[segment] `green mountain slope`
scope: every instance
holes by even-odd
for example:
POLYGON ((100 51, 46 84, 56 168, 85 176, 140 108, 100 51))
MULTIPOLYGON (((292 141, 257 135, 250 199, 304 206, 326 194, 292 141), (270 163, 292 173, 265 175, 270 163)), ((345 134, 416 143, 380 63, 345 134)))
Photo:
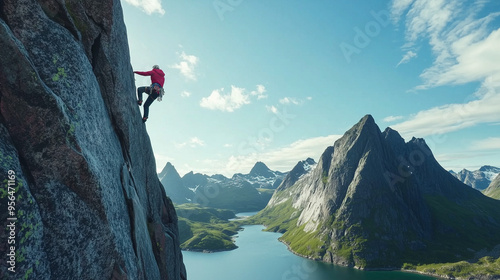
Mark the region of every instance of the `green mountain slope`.
POLYGON ((208 252, 231 250, 237 248, 233 241, 232 236, 237 234, 240 227, 238 222, 231 222, 227 220, 235 217, 233 211, 199 206, 194 204, 184 204, 175 206, 179 217, 179 236, 182 250, 203 251, 210 251, 208 252))
POLYGON ((268 230, 284 232, 281 240, 298 254, 327 262, 360 268, 400 268, 404 265, 459 261, 474 258, 476 253, 483 249, 490 250, 500 242, 500 201, 489 198, 460 182, 438 164, 424 140, 415 138, 406 143, 397 132, 389 128, 381 132, 371 116, 366 116, 331 147, 327 148, 321 157, 316 168, 292 185, 285 188, 278 188, 266 208, 253 219, 268 226, 268 230))
POLYGON ((484 189, 484 194, 490 197, 500 200, 500 175, 497 175, 496 177, 491 183, 485 191, 484 189))

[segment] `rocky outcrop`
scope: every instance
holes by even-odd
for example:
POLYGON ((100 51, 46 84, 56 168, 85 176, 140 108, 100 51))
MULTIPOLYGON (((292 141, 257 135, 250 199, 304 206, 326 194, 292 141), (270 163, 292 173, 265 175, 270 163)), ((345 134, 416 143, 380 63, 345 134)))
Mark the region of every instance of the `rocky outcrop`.
POLYGON ((316 164, 316 162, 311 158, 307 158, 306 160, 300 161, 299 161, 285 177, 280 185, 277 190, 279 191, 283 190, 292 186, 302 177, 311 171, 311 170, 316 164))
POLYGON ((295 252, 301 255, 333 263, 361 268, 399 268, 405 263, 428 263, 453 261, 472 258, 472 252, 492 247, 500 242, 500 238, 494 233, 500 230, 499 202, 491 199, 460 182, 438 164, 424 140, 414 138, 406 143, 397 132, 389 128, 381 132, 371 116, 367 115, 363 118, 323 153, 315 168, 292 185, 277 190, 266 208, 257 215, 270 229, 285 233, 281 239, 295 252))
POLYGON ((0 5, 0 176, 15 188, 0 194, 1 205, 0 220, 2 230, 10 223, 12 231, 1 231, 0 253, 3 257, 13 252, 10 263, 0 262, 0 279, 187 279, 178 240, 177 217, 172 203, 166 195, 157 177, 154 157, 149 138, 140 117, 134 95, 135 88, 120 1, 3 0, 0 5), (13 207, 7 211, 9 201, 13 207))

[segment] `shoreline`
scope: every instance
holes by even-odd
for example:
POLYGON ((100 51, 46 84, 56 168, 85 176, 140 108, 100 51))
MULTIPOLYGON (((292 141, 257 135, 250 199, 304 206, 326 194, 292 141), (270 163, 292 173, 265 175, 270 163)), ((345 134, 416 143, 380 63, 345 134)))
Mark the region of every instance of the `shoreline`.
POLYGON ((235 248, 227 249, 217 249, 213 250, 199 249, 193 249, 181 248, 181 251, 194 252, 210 254, 212 253, 216 253, 230 251, 237 249, 238 249, 238 246, 234 245, 236 246, 235 248))
MULTIPOLYGON (((297 256, 317 262, 321 262, 327 264, 343 267, 347 267, 362 271, 396 271, 413 274, 417 274, 426 276, 433 277, 437 280, 453 279, 456 280, 467 280, 470 278, 464 278, 438 274, 420 271, 400 268, 395 267, 393 268, 362 268, 354 266, 349 266, 330 262, 326 262, 321 259, 317 258, 313 258, 305 255, 299 254, 292 250, 289 244, 278 238, 278 241, 286 246, 288 251, 297 256)), ((235 250, 239 248, 235 243, 236 236, 233 236, 233 240, 235 247, 228 249, 203 250, 197 249, 180 249, 183 251, 189 252, 206 253, 206 254, 222 252, 235 250)), ((243 226, 260 225, 264 227, 263 231, 269 227, 263 224, 242 224, 241 230, 244 230, 243 226)), ((489 278, 476 278, 479 279, 491 279, 489 278)))
MULTIPOLYGON (((363 271, 398 271, 407 273, 416 274, 433 277, 435 277, 439 280, 447 279, 462 280, 467 280, 467 279, 451 277, 444 276, 436 274, 421 272, 422 271, 404 269, 400 268, 374 268, 364 269, 354 266, 349 268, 351 268, 363 271)), ((344 267, 348 267, 350 266, 345 266, 340 264, 336 264, 331 262, 326 262, 320 259, 316 258, 311 258, 311 257, 296 253, 296 252, 292 250, 289 244, 280 239, 278 239, 278 241, 284 244, 290 252, 297 256, 308 259, 313 261, 344 267)))

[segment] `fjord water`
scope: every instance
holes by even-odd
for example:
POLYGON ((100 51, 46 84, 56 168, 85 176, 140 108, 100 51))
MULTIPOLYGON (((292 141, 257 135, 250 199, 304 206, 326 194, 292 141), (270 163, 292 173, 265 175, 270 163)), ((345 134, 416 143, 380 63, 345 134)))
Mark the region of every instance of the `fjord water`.
POLYGON ((257 225, 243 226, 244 230, 239 233, 235 243, 239 248, 231 251, 212 253, 188 252, 184 250, 183 254, 189 280, 318 280, 429 280, 436 278, 420 275, 400 272, 378 271, 362 271, 313 261, 295 255, 289 251, 285 245, 278 241, 281 234, 262 231, 265 226, 257 225))

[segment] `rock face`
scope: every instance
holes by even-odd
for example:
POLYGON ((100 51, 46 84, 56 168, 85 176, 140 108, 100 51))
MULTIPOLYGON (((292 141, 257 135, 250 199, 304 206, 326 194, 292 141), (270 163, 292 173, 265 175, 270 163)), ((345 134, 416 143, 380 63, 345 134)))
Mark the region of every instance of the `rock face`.
POLYGON ((278 191, 280 191, 292 186, 303 176, 310 172, 312 168, 316 165, 316 162, 311 158, 307 158, 306 160, 300 161, 295 165, 293 169, 289 172, 283 180, 278 189, 278 191))
POLYGON ((435 263, 470 258, 471 251, 494 247, 500 240, 495 232, 500 231, 500 202, 493 200, 460 182, 438 164, 424 140, 414 138, 406 143, 397 132, 389 128, 381 132, 371 116, 367 115, 324 152, 315 168, 291 185, 278 188, 266 208, 257 215, 274 231, 286 232, 281 239, 296 253, 315 259, 361 268, 399 268, 405 263, 435 263))
POLYGON ((0 279, 187 279, 179 244, 176 212, 157 177, 153 151, 134 98, 135 88, 120 0, 93 1, 23 0, 4 0, 0 5, 0 177, 16 188, 9 193, 0 193, 1 208, 0 255, 5 256, 13 251, 12 263, 0 262, 0 279), (4 231, 6 224, 13 223, 7 218, 17 218, 9 231, 4 231), (15 202, 15 208, 7 211, 7 202, 15 202), (11 244, 5 241, 14 234, 11 244))

